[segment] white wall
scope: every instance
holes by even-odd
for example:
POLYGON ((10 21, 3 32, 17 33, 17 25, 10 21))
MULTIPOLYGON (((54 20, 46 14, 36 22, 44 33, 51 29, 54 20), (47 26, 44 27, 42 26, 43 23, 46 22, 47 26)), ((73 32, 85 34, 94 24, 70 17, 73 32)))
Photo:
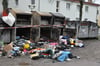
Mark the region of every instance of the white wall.
POLYGON ((28 5, 32 4, 31 3, 31 1, 29 0, 18 0, 18 5, 16 5, 15 0, 9 0, 9 8, 13 8, 18 9, 24 11, 31 11, 31 9, 29 9, 28 5))
POLYGON ((18 8, 25 11, 31 11, 31 9, 29 9, 29 6, 31 2, 30 0, 19 0, 19 4, 18 8))
POLYGON ((15 0, 8 0, 8 8, 16 8, 15 0))
MULTIPOLYGON (((63 14, 66 18, 70 18, 70 20, 76 20, 76 18, 79 18, 79 11, 77 10, 77 6, 79 3, 72 2, 65 0, 59 0, 60 2, 59 8, 60 6, 59 11, 59 12, 63 14), (66 3, 70 3, 71 4, 70 9, 69 11, 66 7, 66 3)), ((56 12, 56 1, 58 0, 35 0, 35 4, 36 6, 34 10, 38 11, 49 12, 56 12)), ((16 8, 20 10, 27 11, 31 11, 31 9, 29 7, 30 3, 31 5, 31 0, 19 0, 19 4, 17 5, 15 4, 15 0, 9 0, 9 8, 16 8)), ((89 22, 90 21, 96 22, 96 18, 97 14, 96 16, 97 9, 97 6, 88 5, 86 6, 89 6, 89 10, 87 14, 85 11, 85 8, 86 4, 84 4, 83 11, 83 15, 82 19, 83 17, 82 21, 83 20, 86 18, 88 18, 89 22)), ((0 9, 0 13, 2 10, 2 6, 0 5, 1 11, 0 9)))
MULTIPOLYGON (((66 18, 70 18, 70 20, 76 20, 76 18, 79 18, 79 12, 77 8, 77 5, 79 5, 79 3, 77 3, 66 1, 64 1, 64 0, 60 2, 60 11, 64 16, 65 14, 66 18), (66 3, 70 3, 70 10, 66 8, 66 3)), ((88 5, 84 4, 83 7, 83 14, 82 19, 84 22, 85 17, 86 19, 87 17, 88 21, 96 22, 97 12, 97 6, 88 5), (85 6, 86 6, 90 7, 88 8, 88 12, 85 11, 85 6)))
POLYGON ((88 18, 88 21, 91 21, 96 22, 97 14, 97 8, 98 10, 97 6, 94 6, 90 5, 92 6, 87 5, 83 5, 85 6, 89 6, 89 11, 87 12, 85 12, 85 7, 83 9, 83 20, 86 18, 88 18))
MULTIPOLYGON (((38 11, 51 12, 55 12, 56 10, 56 2, 55 1, 57 0, 35 0, 35 8, 32 10, 38 11)), ((15 4, 15 0, 9 0, 9 8, 15 8, 25 11, 31 11, 31 8, 30 10, 29 5, 31 5, 31 0, 19 0, 19 4, 17 5, 15 4)))
POLYGON ((0 17, 1 17, 3 9, 2 4, 2 0, 0 0, 0 5, 1 3, 0 8, 0 17))
MULTIPOLYGON (((55 12, 56 10, 56 0, 35 0, 35 8, 32 10, 38 11, 51 12, 55 12)), ((15 4, 15 0, 9 0, 9 8, 16 8, 20 10, 27 11, 31 11, 31 8, 30 10, 29 5, 31 5, 31 0, 19 0, 19 4, 17 5, 15 4)))
POLYGON ((56 0, 40 0, 40 11, 51 12, 56 12, 56 0))
POLYGON ((70 18, 70 20, 76 20, 76 17, 79 17, 79 13, 77 9, 76 8, 76 3, 71 2, 67 1, 61 1, 60 4, 60 12, 65 16, 67 17, 65 18, 70 18), (67 9, 66 7, 66 3, 70 3, 70 9, 67 9))

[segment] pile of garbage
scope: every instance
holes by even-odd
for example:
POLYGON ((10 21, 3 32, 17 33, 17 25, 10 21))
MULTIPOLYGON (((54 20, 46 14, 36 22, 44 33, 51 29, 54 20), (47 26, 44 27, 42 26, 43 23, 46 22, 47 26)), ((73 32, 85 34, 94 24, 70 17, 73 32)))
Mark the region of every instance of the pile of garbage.
POLYGON ((32 42, 32 41, 21 38, 16 38, 16 41, 14 41, 8 44, 3 45, 5 44, 2 43, 0 47, 0 56, 7 56, 9 58, 14 58, 18 56, 29 55, 31 59, 34 59, 32 60, 42 58, 47 58, 55 60, 62 62, 64 61, 68 61, 72 59, 73 58, 78 58, 78 59, 81 57, 77 56, 73 55, 73 54, 70 50, 72 49, 70 48, 77 47, 84 47, 84 45, 82 41, 77 39, 77 40, 72 38, 68 39, 63 36, 60 36, 59 41, 49 40, 44 41, 43 39, 37 42, 32 42))

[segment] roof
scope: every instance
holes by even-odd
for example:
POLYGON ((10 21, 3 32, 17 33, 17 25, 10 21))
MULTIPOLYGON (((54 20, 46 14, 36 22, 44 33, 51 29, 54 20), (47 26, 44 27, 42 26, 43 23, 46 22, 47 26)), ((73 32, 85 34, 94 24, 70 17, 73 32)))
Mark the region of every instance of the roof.
MULTIPOLYGON (((84 2, 84 4, 89 5, 96 6, 100 6, 100 4, 92 3, 88 2, 84 2)), ((79 0, 65 0, 68 1, 79 3, 79 0)))

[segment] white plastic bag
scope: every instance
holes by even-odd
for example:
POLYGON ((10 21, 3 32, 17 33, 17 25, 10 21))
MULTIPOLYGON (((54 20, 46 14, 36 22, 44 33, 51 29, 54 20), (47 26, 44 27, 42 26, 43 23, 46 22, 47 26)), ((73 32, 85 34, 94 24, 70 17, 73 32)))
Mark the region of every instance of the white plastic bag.
POLYGON ((3 16, 2 18, 4 22, 10 26, 14 26, 13 25, 15 21, 15 17, 10 13, 9 12, 8 16, 3 16))

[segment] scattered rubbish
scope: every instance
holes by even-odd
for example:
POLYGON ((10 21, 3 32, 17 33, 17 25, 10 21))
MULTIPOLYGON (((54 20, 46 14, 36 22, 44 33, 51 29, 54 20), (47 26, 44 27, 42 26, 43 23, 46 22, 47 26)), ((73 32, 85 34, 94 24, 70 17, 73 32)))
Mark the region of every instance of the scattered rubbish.
MULTIPOLYGON (((77 46, 82 47, 83 45, 79 39, 78 42, 79 43, 76 43, 75 39, 69 38, 69 43, 68 40, 66 42, 60 41, 62 42, 58 42, 51 40, 53 41, 50 41, 46 40, 48 41, 43 41, 41 40, 37 42, 32 42, 29 40, 24 39, 18 36, 16 40, 17 41, 14 41, 8 44, 5 44, 2 50, 1 52, 0 50, 0 56, 6 55, 8 58, 14 58, 18 56, 22 56, 27 55, 31 58, 29 59, 36 60, 42 58, 52 59, 53 61, 51 62, 55 63, 56 60, 56 62, 59 61, 61 62, 66 61, 71 61, 73 57, 74 58, 79 59, 81 58, 78 56, 74 56, 72 52, 70 51, 72 47, 76 47, 76 45, 76 44, 81 43, 78 45, 77 46)), ((27 63, 20 63, 20 65, 25 65, 23 64, 27 65, 27 63)), ((58 40, 63 40, 61 39, 60 39, 58 40)))

